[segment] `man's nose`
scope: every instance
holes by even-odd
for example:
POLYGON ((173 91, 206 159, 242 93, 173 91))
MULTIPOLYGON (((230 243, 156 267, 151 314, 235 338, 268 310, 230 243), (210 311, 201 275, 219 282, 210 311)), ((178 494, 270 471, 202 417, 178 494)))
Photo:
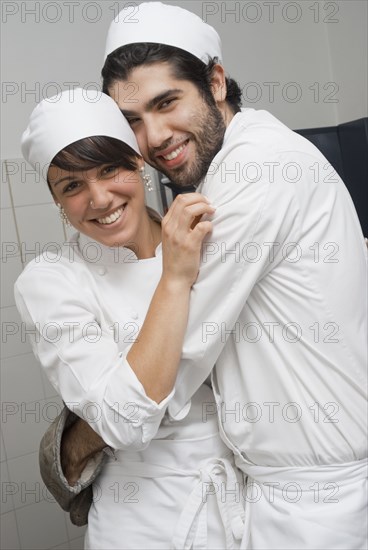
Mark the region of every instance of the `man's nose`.
POLYGON ((173 138, 173 133, 171 128, 163 115, 155 114, 155 115, 146 119, 145 124, 145 131, 147 143, 147 147, 148 151, 155 149, 159 149, 166 146, 164 145, 173 138))

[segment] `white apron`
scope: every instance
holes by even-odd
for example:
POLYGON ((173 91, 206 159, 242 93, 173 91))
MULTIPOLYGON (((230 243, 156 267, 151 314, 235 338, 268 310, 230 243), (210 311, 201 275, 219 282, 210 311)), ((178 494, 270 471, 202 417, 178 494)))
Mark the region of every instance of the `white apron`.
MULTIPOLYGON (((222 438, 235 454, 235 463, 247 476, 242 497, 245 504, 245 518, 244 533, 241 545, 241 550, 366 550, 368 528, 367 485, 368 459, 348 463, 287 467, 274 467, 257 465, 250 462, 244 453, 240 452, 229 440, 220 421, 220 430, 222 438)), ((215 374, 212 379, 214 393, 219 410, 221 410, 221 400, 217 387, 215 374)))
POLYGON ((266 467, 246 464, 238 459, 237 463, 248 475, 246 497, 246 524, 242 545, 243 549, 266 549, 279 550, 283 549, 338 550, 363 550, 367 548, 367 459, 350 463, 288 468, 266 467))
POLYGON ((235 467, 233 453, 224 444, 219 436, 217 418, 213 416, 207 420, 202 418, 202 405, 214 400, 208 386, 203 386, 196 395, 194 406, 186 419, 173 423, 164 418, 162 430, 167 436, 163 439, 153 439, 145 451, 116 451, 116 460, 110 459, 94 487, 94 502, 90 510, 85 545, 85 549, 146 550, 174 550, 238 549, 244 532, 244 503, 240 497, 243 487, 243 474, 235 467), (168 436, 164 429, 170 429, 170 423, 174 429, 168 436), (198 393, 202 402, 198 403, 198 393))

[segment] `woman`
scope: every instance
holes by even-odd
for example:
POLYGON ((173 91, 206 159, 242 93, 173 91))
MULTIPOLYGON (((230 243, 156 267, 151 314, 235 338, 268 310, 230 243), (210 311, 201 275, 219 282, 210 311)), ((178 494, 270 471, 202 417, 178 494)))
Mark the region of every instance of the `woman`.
POLYGON ((24 322, 37 333, 32 342, 33 349, 52 383, 65 401, 116 453, 108 460, 94 487, 94 501, 89 513, 85 547, 94 549, 235 548, 239 545, 234 539, 234 521, 242 522, 241 479, 233 466, 232 455, 220 440, 213 396, 209 387, 203 384, 193 399, 190 412, 183 421, 173 422, 165 415, 165 401, 173 390, 187 319, 190 289, 197 276, 202 241, 212 224, 201 216, 213 214, 213 209, 202 195, 190 194, 175 201, 160 225, 158 215, 144 206, 143 165, 133 134, 114 101, 103 94, 95 104, 88 101, 82 89, 41 102, 34 111, 22 141, 24 157, 44 175, 62 216, 78 230, 59 256, 38 258, 28 265, 15 285, 16 302, 24 322))

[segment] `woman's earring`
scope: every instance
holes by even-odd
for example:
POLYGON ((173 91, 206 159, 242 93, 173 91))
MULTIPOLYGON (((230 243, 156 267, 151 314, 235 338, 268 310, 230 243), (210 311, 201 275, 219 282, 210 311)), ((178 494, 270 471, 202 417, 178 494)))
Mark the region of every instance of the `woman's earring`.
POLYGON ((71 224, 67 217, 66 213, 63 207, 58 203, 57 205, 59 209, 59 215, 61 220, 67 227, 71 227, 71 224))
POLYGON ((152 179, 150 174, 146 174, 145 171, 144 167, 143 166, 139 168, 144 184, 149 192, 153 191, 154 188, 152 184, 152 179))

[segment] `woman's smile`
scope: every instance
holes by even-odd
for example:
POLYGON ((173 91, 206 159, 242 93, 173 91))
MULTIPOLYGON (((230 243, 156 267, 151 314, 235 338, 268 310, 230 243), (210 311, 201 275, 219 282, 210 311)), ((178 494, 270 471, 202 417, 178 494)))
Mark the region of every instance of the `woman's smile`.
POLYGON ((110 213, 102 217, 96 218, 92 220, 100 225, 109 226, 111 226, 121 219, 125 210, 127 202, 121 206, 114 210, 110 213))

